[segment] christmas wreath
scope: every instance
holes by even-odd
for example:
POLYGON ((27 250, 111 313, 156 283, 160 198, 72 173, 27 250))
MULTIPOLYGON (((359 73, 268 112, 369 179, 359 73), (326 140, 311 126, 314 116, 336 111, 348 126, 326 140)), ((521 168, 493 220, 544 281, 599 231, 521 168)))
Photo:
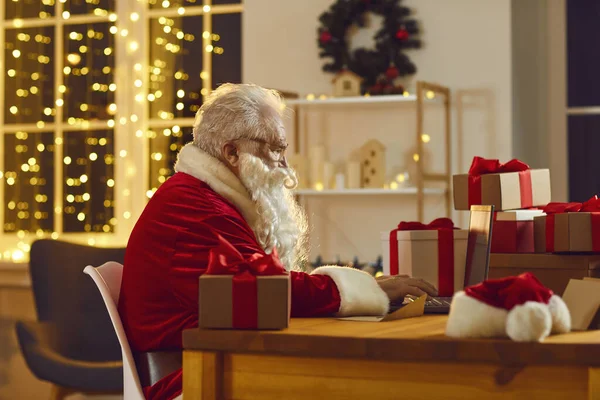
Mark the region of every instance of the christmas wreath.
POLYGON ((402 93, 405 89, 396 82, 398 77, 414 74, 417 70, 415 66, 403 52, 405 49, 419 48, 421 43, 417 36, 419 32, 417 22, 409 17, 411 13, 409 8, 401 6, 401 0, 338 0, 325 12, 319 18, 320 24, 318 31, 318 44, 321 51, 319 57, 332 59, 322 67, 325 72, 337 73, 344 70, 350 70, 363 78, 362 87, 362 93, 381 94, 402 93), (365 27, 368 13, 382 16, 384 20, 382 26, 375 35, 375 49, 359 48, 353 51, 349 51, 348 31, 352 26, 365 27))

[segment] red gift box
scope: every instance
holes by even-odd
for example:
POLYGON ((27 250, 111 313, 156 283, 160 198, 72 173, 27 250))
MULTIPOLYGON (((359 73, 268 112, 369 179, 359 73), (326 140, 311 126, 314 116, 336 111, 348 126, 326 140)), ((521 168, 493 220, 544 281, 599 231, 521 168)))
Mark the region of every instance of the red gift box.
POLYGON ((492 253, 535 253, 534 226, 534 217, 543 215, 543 210, 516 210, 518 211, 499 212, 495 213, 493 227, 491 249, 492 253))

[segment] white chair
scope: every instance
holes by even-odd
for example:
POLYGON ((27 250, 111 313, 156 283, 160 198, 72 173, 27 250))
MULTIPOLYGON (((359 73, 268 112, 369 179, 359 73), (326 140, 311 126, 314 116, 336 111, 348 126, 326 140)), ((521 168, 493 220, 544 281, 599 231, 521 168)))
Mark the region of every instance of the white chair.
POLYGON ((122 323, 117 307, 119 297, 123 271, 123 266, 116 262, 108 262, 99 267, 87 266, 84 270, 85 273, 91 276, 98 288, 104 301, 120 344, 122 352, 123 364, 124 392, 124 400, 145 400, 141 386, 134 359, 122 323))

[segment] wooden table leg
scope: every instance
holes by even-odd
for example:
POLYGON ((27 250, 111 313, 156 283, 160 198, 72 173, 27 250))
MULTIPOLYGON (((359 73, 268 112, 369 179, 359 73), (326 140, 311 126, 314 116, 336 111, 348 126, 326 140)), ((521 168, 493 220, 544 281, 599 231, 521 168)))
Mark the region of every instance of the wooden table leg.
POLYGON ((213 400, 221 400, 223 397, 223 361, 222 354, 218 352, 184 351, 183 356, 183 393, 184 399, 213 400))
POLYGON ((588 368, 588 400, 600 400, 600 368, 588 368))

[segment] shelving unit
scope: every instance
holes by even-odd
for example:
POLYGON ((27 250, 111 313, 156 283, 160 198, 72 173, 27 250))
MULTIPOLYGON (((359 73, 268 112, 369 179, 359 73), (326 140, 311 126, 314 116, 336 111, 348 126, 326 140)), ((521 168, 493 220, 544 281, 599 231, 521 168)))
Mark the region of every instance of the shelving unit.
POLYGON ((445 169, 443 173, 435 174, 424 171, 423 163, 416 161, 417 166, 416 187, 395 189, 357 189, 335 190, 323 190, 303 189, 296 192, 297 196, 380 195, 417 195, 417 216, 419 221, 424 222, 424 205, 425 195, 445 195, 446 216, 450 218, 452 197, 451 188, 451 154, 450 89, 440 85, 422 81, 418 81, 416 95, 393 95, 346 97, 340 98, 316 97, 312 99, 295 99, 286 101, 286 104, 294 110, 294 128, 293 139, 296 151, 301 154, 306 154, 301 147, 301 139, 299 129, 300 124, 299 119, 301 109, 309 107, 323 107, 337 105, 344 105, 359 104, 363 105, 389 103, 415 103, 417 120, 415 136, 416 142, 416 158, 422 161, 424 150, 422 138, 424 122, 424 111, 426 100, 426 94, 431 92, 442 99, 444 110, 445 149, 446 157, 445 169), (425 188, 428 182, 441 182, 445 184, 445 188, 425 188))
MULTIPOLYGON (((344 196, 377 195, 389 196, 408 195, 417 195, 417 187, 408 187, 410 188, 390 189, 340 189, 326 190, 302 189, 295 191, 296 195, 307 196, 344 196)), ((445 189, 431 188, 425 188, 423 193, 431 195, 439 195, 445 193, 445 189)))

